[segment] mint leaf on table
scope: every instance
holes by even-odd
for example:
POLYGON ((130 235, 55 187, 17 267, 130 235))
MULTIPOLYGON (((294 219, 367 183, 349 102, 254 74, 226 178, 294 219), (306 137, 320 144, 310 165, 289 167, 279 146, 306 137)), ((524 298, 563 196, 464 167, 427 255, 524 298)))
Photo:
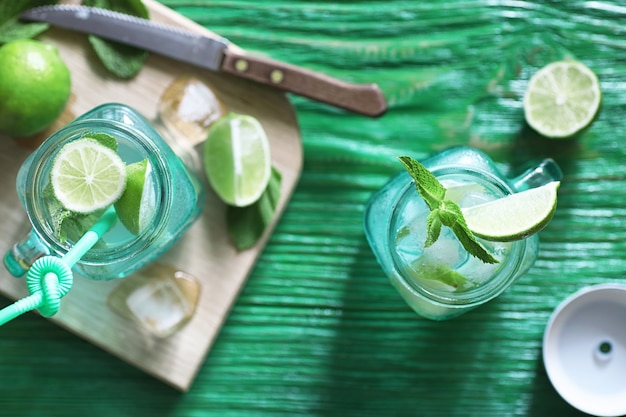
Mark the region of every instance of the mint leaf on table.
MULTIPOLYGON (((143 66, 148 54, 146 51, 134 47, 103 39, 93 35, 89 35, 88 39, 98 57, 106 69, 117 77, 125 79, 131 78, 136 75, 143 66)), ((85 0, 84 3, 87 6, 106 9, 139 17, 149 19, 149 11, 141 0, 85 0)))
POLYGON ((445 200, 446 189, 429 170, 420 163, 409 156, 402 156, 398 158, 411 177, 414 179, 418 193, 424 200, 431 211, 427 219, 427 237, 424 246, 429 247, 438 239, 442 225, 450 228, 466 251, 471 255, 477 257, 485 263, 499 263, 480 243, 467 226, 465 219, 459 206, 451 200, 445 200))
POLYGON ((228 206, 226 216, 227 224, 227 228, 231 238, 234 242, 237 249, 244 250, 254 246, 272 220, 274 216, 278 202, 279 202, 282 177, 278 170, 272 167, 272 173, 267 187, 264 192, 258 200, 250 206, 242 207, 228 206))
POLYGON ((0 2, 0 44, 2 44, 20 39, 33 38, 40 34, 49 28, 48 23, 34 22, 24 22, 19 20, 19 14, 30 8, 48 5, 58 4, 59 0, 5 0, 0 2))

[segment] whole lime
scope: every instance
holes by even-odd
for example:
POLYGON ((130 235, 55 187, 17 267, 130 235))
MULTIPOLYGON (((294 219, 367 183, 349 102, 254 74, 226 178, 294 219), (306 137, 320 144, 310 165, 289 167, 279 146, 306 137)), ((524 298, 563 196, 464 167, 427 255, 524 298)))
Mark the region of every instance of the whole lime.
POLYGON ((23 137, 32 135, 43 130, 54 122, 62 113, 70 96, 71 88, 71 79, 69 70, 60 56, 56 47, 40 41, 24 39, 6 43, 0 47, 0 132, 14 137, 23 137))

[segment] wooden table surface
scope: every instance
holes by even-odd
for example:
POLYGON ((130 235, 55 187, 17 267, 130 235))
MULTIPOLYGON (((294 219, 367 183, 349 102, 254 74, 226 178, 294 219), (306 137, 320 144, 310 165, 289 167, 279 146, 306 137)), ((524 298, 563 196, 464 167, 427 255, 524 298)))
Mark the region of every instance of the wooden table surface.
POLYGON ((625 155, 626 58, 626 10, 621 1, 491 1, 477 0, 417 1, 365 0, 346 2, 295 0, 162 0, 164 5, 229 39, 242 48, 355 82, 378 82, 389 102, 389 112, 378 120, 361 117, 301 98, 289 96, 296 110, 304 148, 304 166, 300 182, 282 218, 245 285, 191 389, 184 395, 33 313, 0 328, 0 416, 520 416, 583 416, 562 400, 548 381, 541 357, 541 339, 550 314, 563 299, 586 285, 626 280, 626 162, 625 155), (408 153, 420 158, 452 145, 469 145, 486 151, 506 172, 533 158, 553 157, 564 171, 556 216, 540 236, 540 255, 533 268, 497 300, 449 322, 432 322, 415 316, 389 284, 365 241, 362 225, 363 208, 371 194, 401 169, 394 157, 408 153), (547 140, 534 134, 523 124, 522 97, 529 78, 539 67, 566 56, 581 60, 599 75, 604 95, 602 111, 590 130, 572 141, 547 140))

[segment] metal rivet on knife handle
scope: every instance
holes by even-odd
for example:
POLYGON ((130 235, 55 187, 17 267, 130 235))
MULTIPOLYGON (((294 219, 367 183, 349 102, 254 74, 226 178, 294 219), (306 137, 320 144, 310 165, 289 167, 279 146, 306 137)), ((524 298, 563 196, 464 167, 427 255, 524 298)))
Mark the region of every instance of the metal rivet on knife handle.
POLYGON ((247 61, 243 59, 238 59, 235 64, 235 66, 236 70, 240 72, 244 72, 248 69, 249 65, 247 61))
POLYGON ((283 81, 284 77, 284 73, 281 71, 276 69, 271 72, 270 77, 271 81, 275 84, 278 84, 283 81))
POLYGON ((221 69, 226 72, 264 84, 271 85, 286 91, 290 92, 361 114, 373 117, 382 115, 387 109, 386 101, 379 87, 375 84, 352 84, 306 69, 274 60, 241 54, 225 47, 221 69), (245 61, 248 65, 245 71, 240 70, 240 61, 245 61))

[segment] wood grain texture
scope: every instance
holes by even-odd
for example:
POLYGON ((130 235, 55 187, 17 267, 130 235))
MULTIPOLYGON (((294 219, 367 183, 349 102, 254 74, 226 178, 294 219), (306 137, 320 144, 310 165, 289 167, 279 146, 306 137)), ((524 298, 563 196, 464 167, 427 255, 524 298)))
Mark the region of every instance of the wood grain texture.
POLYGON ((549 384, 541 359, 541 337, 551 312, 563 299, 585 285, 626 281, 626 159, 624 106, 626 102, 623 23, 626 13, 621 1, 515 2, 370 0, 342 2, 299 0, 163 0, 163 4, 254 53, 321 71, 351 82, 378 82, 389 102, 390 109, 381 119, 371 120, 293 96, 305 150, 303 173, 289 205, 264 250, 189 392, 184 396, 32 314, 0 330, 0 409, 8 415, 235 416, 481 416, 582 416, 563 401, 549 384), (565 174, 559 193, 559 204, 553 221, 540 233, 540 255, 533 268, 497 300, 451 322, 435 323, 417 318, 387 282, 367 245, 362 232, 362 213, 367 200, 390 176, 401 170, 395 156, 408 153, 420 159, 447 146, 468 144, 486 151, 507 171, 513 171, 530 158, 555 157, 565 174), (535 136, 523 123, 521 100, 528 78, 541 66, 566 55, 580 59, 598 74, 604 94, 603 108, 593 127, 573 141, 551 141, 535 136))
MULTIPOLYGON (((138 75, 130 81, 120 81, 105 74, 90 50, 84 36, 68 31, 51 29, 43 39, 57 46, 72 75, 72 99, 64 118, 52 128, 103 103, 120 101, 134 108, 150 120, 156 120, 159 99, 165 88, 178 78, 191 76, 206 80, 230 111, 254 116, 261 122, 269 138, 273 163, 282 175, 282 192, 276 217, 259 243, 249 250, 238 252, 228 237, 225 225, 225 206, 211 190, 208 201, 201 217, 174 248, 166 253, 158 262, 192 275, 199 281, 201 289, 198 306, 190 322, 169 338, 157 338, 143 331, 133 322, 113 311, 107 304, 108 295, 122 282, 118 281, 100 282, 77 277, 70 293, 63 298, 61 310, 51 320, 124 360, 183 391, 188 389, 220 329, 233 303, 292 193, 301 171, 302 155, 300 136, 292 107, 284 96, 271 89, 238 81, 232 77, 209 73, 158 57, 151 57, 138 75)), ((0 153, 7 160, 2 169, 11 174, 4 177, 2 187, 4 191, 0 211, 2 218, 15 219, 6 222, 0 252, 4 253, 27 232, 29 224, 15 193, 15 175, 27 152, 18 146, 21 142, 2 137, 0 153)), ((212 34, 155 2, 145 1, 155 20, 174 24, 207 34, 212 34)), ((0 291, 11 299, 21 298, 28 294, 24 280, 16 279, 3 270, 0 276, 0 291)))

